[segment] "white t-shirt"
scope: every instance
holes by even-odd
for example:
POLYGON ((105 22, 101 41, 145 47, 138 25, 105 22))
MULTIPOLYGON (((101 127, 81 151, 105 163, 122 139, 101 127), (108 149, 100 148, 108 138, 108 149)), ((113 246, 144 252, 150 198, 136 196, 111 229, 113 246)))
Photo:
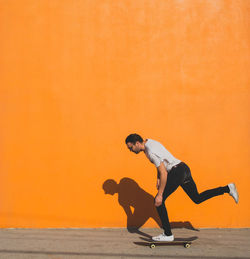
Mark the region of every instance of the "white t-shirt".
POLYGON ((177 159, 160 143, 156 141, 151 139, 147 139, 147 141, 145 144, 145 153, 148 159, 157 167, 159 167, 161 162, 164 162, 164 164, 166 168, 167 171, 170 171, 172 167, 180 163, 181 161, 177 159))

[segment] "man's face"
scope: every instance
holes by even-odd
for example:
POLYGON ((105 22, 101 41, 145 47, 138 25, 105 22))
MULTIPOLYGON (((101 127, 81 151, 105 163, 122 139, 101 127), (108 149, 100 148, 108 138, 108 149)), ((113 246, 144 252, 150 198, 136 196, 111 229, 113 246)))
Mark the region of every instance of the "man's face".
POLYGON ((141 151, 140 148, 140 144, 138 141, 134 144, 129 142, 127 144, 128 149, 132 152, 136 153, 137 154, 141 151))

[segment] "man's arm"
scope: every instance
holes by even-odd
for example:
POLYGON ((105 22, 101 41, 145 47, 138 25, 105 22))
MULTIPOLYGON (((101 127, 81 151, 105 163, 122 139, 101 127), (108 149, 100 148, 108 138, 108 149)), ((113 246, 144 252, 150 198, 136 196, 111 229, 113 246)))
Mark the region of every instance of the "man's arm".
POLYGON ((163 197, 162 199, 163 194, 167 181, 167 176, 168 174, 163 162, 162 161, 159 167, 157 167, 158 175, 159 180, 160 178, 159 190, 158 188, 158 193, 155 199, 155 206, 159 207, 162 203, 162 201, 163 197))
POLYGON ((156 186, 157 190, 159 190, 160 184, 160 174, 158 168, 157 169, 157 181, 156 186))

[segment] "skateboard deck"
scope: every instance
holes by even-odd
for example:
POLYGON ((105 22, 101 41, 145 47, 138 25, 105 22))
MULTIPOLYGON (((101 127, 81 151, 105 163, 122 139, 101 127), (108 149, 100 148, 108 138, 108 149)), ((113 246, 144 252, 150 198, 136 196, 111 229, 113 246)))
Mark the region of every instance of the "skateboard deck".
POLYGON ((190 248, 193 240, 197 239, 197 237, 192 237, 194 238, 188 238, 184 239, 180 238, 176 238, 175 240, 170 242, 164 241, 155 241, 142 238, 142 239, 146 241, 136 242, 134 242, 135 244, 144 246, 148 246, 153 249, 154 248, 157 246, 176 246, 180 245, 185 247, 186 248, 190 248))

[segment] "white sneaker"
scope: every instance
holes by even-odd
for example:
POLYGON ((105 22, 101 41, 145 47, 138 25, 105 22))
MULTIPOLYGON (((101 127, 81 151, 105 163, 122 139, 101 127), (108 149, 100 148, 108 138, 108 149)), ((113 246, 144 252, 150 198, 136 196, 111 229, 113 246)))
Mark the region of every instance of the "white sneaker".
POLYGON ((234 183, 232 183, 228 184, 228 186, 230 191, 229 194, 233 197, 236 203, 238 203, 239 197, 236 187, 234 183))
POLYGON ((174 236, 173 235, 169 236, 165 235, 165 233, 159 235, 151 238, 153 239, 151 240, 158 241, 165 241, 170 242, 174 240, 174 236))

